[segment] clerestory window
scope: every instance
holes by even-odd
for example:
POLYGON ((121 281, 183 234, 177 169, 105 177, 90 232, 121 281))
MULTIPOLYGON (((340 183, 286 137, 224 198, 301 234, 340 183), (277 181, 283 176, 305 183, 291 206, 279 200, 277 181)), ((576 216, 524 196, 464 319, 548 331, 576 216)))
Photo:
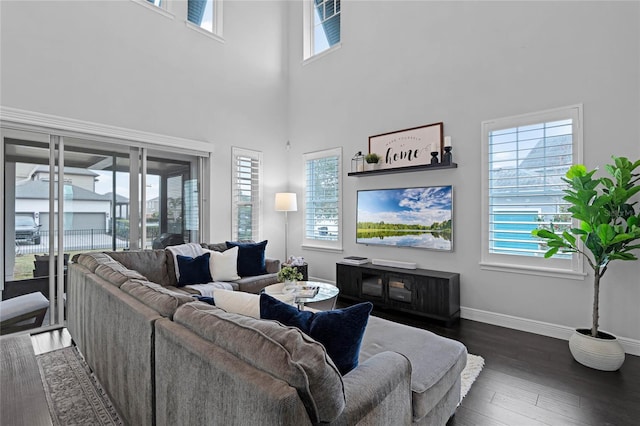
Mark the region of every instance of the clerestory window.
POLYGON ((341 40, 341 0, 305 0, 303 17, 304 21, 303 25, 304 31, 304 59, 307 59, 340 44, 341 40))
POLYGON ((187 0, 187 23, 192 26, 217 36, 222 37, 222 0, 187 0))

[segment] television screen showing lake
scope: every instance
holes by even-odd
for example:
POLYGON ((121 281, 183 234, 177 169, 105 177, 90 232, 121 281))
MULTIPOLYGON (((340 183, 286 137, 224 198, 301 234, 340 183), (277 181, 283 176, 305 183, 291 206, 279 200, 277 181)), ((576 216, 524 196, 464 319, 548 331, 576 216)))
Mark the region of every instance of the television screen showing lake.
POLYGON ((447 251, 453 250, 452 227, 452 186, 435 186, 431 187, 405 188, 374 190, 360 190, 357 194, 357 222, 356 243, 367 244, 420 248, 447 251))

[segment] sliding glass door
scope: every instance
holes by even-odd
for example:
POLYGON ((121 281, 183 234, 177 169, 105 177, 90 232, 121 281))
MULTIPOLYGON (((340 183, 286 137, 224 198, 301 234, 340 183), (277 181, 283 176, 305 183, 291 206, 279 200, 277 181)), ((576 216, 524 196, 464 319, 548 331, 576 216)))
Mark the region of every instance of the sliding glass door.
POLYGON ((3 184, 5 199, 3 212, 4 226, 4 276, 1 300, 13 303, 25 299, 25 311, 30 300, 42 297, 50 304, 44 318, 28 318, 29 322, 18 326, 2 318, 1 334, 33 327, 64 324, 65 276, 67 262, 76 252, 130 250, 163 247, 171 241, 200 241, 200 200, 199 193, 202 159, 197 156, 120 142, 106 142, 82 138, 2 128, 4 173, 3 184))

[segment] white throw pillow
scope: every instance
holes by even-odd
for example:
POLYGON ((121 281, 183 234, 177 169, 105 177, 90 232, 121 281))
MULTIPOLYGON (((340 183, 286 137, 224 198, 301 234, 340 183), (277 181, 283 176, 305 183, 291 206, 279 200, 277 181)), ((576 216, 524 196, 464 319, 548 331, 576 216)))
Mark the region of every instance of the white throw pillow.
POLYGON ((238 247, 234 247, 223 252, 204 250, 210 253, 210 270, 213 281, 234 281, 240 279, 237 273, 237 265, 238 247))
POLYGON ((260 319, 260 299, 259 295, 238 291, 233 291, 222 289, 213 289, 213 295, 214 301, 216 306, 228 312, 236 313, 260 319))

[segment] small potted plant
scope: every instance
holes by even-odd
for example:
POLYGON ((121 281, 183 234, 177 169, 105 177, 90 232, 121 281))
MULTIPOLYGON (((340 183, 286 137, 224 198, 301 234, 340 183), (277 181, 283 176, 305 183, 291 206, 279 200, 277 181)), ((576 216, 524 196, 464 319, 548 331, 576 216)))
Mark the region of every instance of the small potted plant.
POLYGON ((303 275, 296 267, 290 266, 283 266, 277 275, 278 281, 283 283, 283 293, 289 292, 293 291, 298 280, 303 280, 303 275))
POLYGON ((574 358, 583 365, 605 371, 615 371, 623 364, 625 356, 625 352, 616 337, 599 329, 599 294, 601 279, 613 260, 634 261, 638 259, 632 252, 640 248, 640 212, 635 212, 635 202, 630 199, 640 192, 640 174, 633 171, 640 166, 640 160, 633 162, 624 157, 612 157, 614 164, 605 165, 610 177, 593 178, 597 169, 587 172, 585 165, 573 165, 563 179, 568 185, 563 198, 571 205, 568 209, 574 219, 579 220, 579 228, 559 229, 552 227, 533 230, 532 234, 544 240, 548 248, 544 258, 549 258, 558 252, 569 253, 578 253, 584 257, 593 271, 593 307, 591 328, 576 329, 569 341, 569 347, 574 358))
POLYGON ((373 153, 370 153, 365 156, 365 160, 368 165, 369 170, 374 170, 378 168, 380 157, 378 154, 371 152, 373 153))

